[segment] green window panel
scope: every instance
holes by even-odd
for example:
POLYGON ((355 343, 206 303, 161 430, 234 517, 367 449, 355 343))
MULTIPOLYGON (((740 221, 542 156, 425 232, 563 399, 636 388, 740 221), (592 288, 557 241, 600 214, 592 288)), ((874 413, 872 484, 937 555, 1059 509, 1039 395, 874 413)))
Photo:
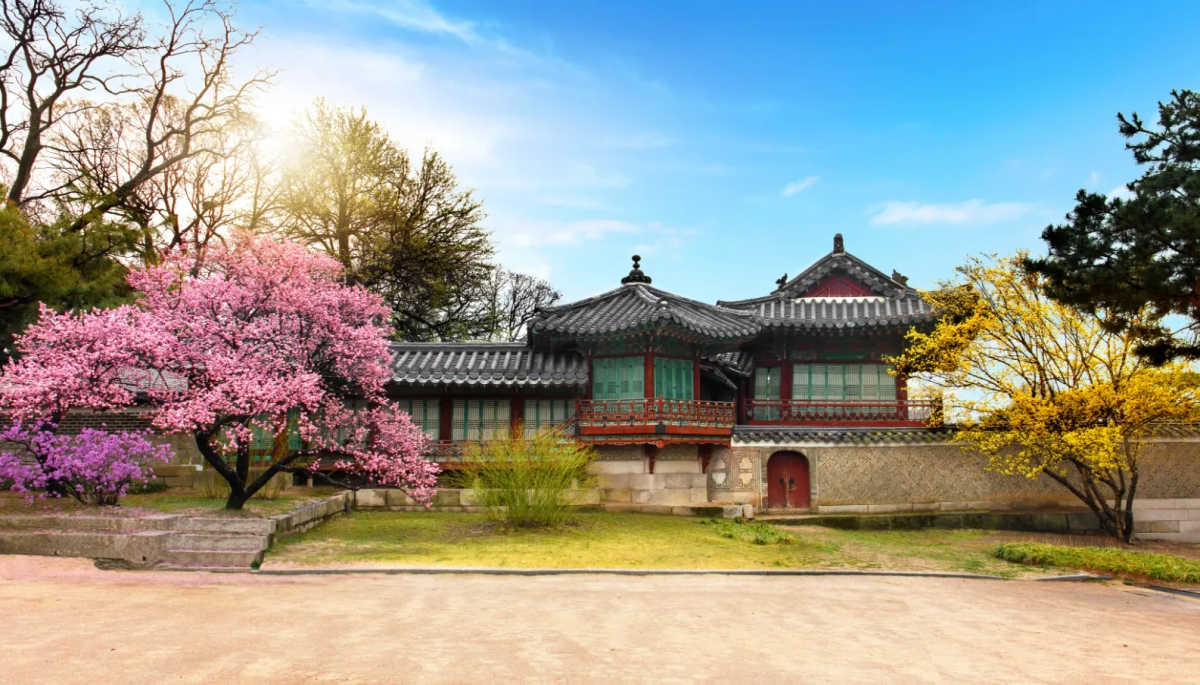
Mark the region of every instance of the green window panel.
POLYGON ((561 426, 571 420, 574 416, 575 402, 569 399, 525 399, 523 405, 523 417, 524 433, 526 438, 533 438, 539 430, 561 426))
POLYGON ((866 363, 862 364, 795 364, 793 370, 792 398, 797 400, 864 401, 894 400, 896 396, 895 378, 889 374, 887 365, 866 363))
POLYGON ((616 357, 593 359, 593 391, 592 395, 594 399, 631 399, 644 397, 644 357, 616 357))
POLYGON ((656 397, 671 399, 694 399, 694 377, 692 360, 660 357, 655 357, 654 362, 654 388, 656 397))
MULTIPOLYGON (((250 452, 251 464, 266 464, 271 462, 274 444, 274 432, 269 426, 257 424, 251 425, 250 452)), ((287 451, 293 451, 301 449, 303 445, 298 432, 298 410, 291 410, 288 415, 287 451)), ((266 421, 268 417, 262 416, 259 420, 266 421)), ((223 433, 221 440, 227 440, 223 433)))
POLYGON ((438 440, 440 433, 440 405, 438 399, 414 399, 407 398, 396 400, 396 407, 409 414, 413 423, 422 430, 428 440, 438 440))
MULTIPOLYGON (((759 400, 781 400, 781 367, 760 367, 755 369, 754 399, 759 400)), ((778 420, 780 416, 780 408, 776 406, 754 406, 754 418, 758 420, 778 420)))
POLYGON ((510 399, 458 399, 453 401, 451 438, 456 441, 476 441, 480 442, 508 437, 510 427, 510 399))

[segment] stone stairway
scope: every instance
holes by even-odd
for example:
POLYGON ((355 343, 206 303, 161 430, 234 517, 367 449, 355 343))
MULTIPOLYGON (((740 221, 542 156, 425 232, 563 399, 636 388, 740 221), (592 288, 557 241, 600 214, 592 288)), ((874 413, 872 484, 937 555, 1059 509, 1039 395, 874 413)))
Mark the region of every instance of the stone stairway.
POLYGON ((267 519, 245 518, 199 518, 187 517, 180 521, 173 534, 167 541, 156 567, 165 569, 244 570, 248 568, 257 568, 270 544, 273 530, 273 521, 267 519))

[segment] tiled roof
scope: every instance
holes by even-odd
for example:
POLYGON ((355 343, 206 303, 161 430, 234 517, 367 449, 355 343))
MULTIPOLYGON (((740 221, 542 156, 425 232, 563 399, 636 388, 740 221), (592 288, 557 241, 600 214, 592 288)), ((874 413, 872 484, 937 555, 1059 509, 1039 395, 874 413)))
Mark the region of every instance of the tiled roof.
POLYGON ((835 251, 826 255, 812 264, 807 269, 766 296, 743 300, 718 302, 719 305, 741 308, 771 299, 800 297, 829 276, 839 273, 847 275, 871 289, 875 294, 885 297, 896 297, 917 296, 917 292, 900 281, 895 280, 859 258, 849 253, 835 251))
MULTIPOLYGON (((902 428, 842 428, 806 427, 753 426, 740 425, 734 427, 731 440, 734 445, 762 443, 783 445, 824 444, 846 444, 851 445, 874 444, 926 444, 947 442, 953 436, 954 430, 952 426, 933 428, 916 427, 902 428)), ((1151 430, 1150 439, 1168 441, 1200 438, 1200 424, 1188 423, 1169 423, 1156 426, 1151 430)))
POLYGON ((534 350, 523 343, 398 343, 391 346, 393 357, 392 364, 393 382, 416 385, 538 386, 584 386, 588 380, 587 362, 582 356, 571 353, 548 353, 534 350))
MULTIPOLYGON (((931 305, 917 294, 896 298, 874 297, 840 297, 794 298, 783 296, 770 296, 736 304, 757 315, 765 326, 824 330, 837 329, 860 329, 911 325, 931 321, 935 319, 931 305)), ((734 307, 735 303, 724 303, 726 307, 734 307)))
POLYGON ((753 372, 753 354, 744 350, 736 350, 717 353, 705 356, 704 359, 728 372, 745 377, 750 376, 753 372))
POLYGON ((720 342, 750 339, 760 331, 759 322, 751 312, 734 310, 684 298, 639 282, 631 282, 609 292, 572 303, 544 309, 530 325, 531 335, 554 334, 579 338, 611 335, 652 329, 665 326, 699 342, 720 342))
POLYGON ((784 445, 805 444, 925 444, 947 442, 953 434, 952 428, 822 428, 760 426, 735 426, 731 440, 733 444, 763 443, 784 445))
POLYGON ((837 250, 839 246, 797 276, 766 296, 736 301, 718 301, 718 306, 750 312, 758 316, 765 326, 823 330, 849 330, 885 327, 905 327, 934 320, 932 308, 917 291, 900 280, 894 280, 852 254, 837 250), (876 294, 871 296, 801 297, 815 286, 834 274, 843 274, 864 285, 876 294))
POLYGON ((779 289, 778 293, 797 297, 808 291, 827 277, 835 273, 844 273, 867 286, 877 294, 892 297, 909 294, 916 295, 915 290, 889 277, 874 267, 850 253, 842 252, 833 252, 820 259, 779 289))

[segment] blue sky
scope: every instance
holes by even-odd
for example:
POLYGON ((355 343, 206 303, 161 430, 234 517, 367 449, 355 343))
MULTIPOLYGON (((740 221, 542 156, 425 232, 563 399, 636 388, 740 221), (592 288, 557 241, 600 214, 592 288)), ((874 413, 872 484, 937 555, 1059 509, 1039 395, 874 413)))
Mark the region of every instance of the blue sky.
POLYGON ((264 117, 281 129, 317 95, 340 104, 363 105, 403 144, 418 152, 426 144, 443 153, 484 202, 501 259, 507 266, 545 276, 571 300, 614 287, 636 251, 658 286, 702 300, 764 295, 783 271, 793 275, 829 250, 834 232, 844 233, 848 250, 886 271, 896 267, 922 288, 949 277, 967 253, 1041 251, 1040 231, 1068 211, 1079 188, 1109 193, 1138 174, 1115 129, 1116 111, 1149 113, 1174 88, 1200 87, 1200 3, 864 3, 698 4, 525 2, 497 5, 351 0, 257 3, 244 1, 237 12, 242 24, 264 29, 240 68, 280 67, 277 86, 263 100, 264 117))

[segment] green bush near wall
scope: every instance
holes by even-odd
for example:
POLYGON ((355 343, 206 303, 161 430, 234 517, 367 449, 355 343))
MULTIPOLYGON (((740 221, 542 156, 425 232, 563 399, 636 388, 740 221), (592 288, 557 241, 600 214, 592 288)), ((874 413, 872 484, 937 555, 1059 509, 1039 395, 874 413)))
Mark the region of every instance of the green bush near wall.
POLYGON ((1145 552, 1117 548, 1060 546, 1038 543, 1015 542, 998 544, 994 551, 994 556, 1007 561, 1031 565, 1063 567, 1143 577, 1168 582, 1200 584, 1200 561, 1171 555, 1145 552))

